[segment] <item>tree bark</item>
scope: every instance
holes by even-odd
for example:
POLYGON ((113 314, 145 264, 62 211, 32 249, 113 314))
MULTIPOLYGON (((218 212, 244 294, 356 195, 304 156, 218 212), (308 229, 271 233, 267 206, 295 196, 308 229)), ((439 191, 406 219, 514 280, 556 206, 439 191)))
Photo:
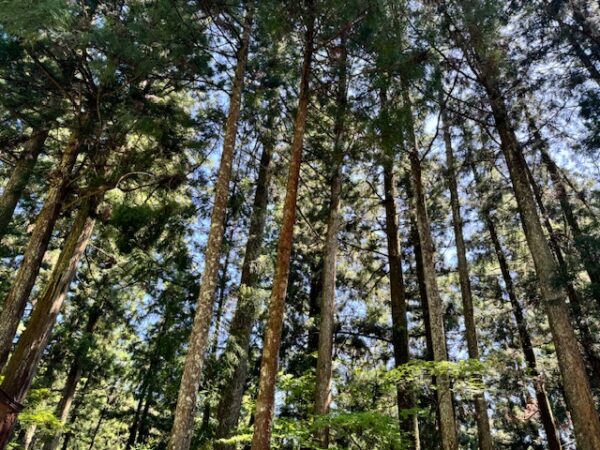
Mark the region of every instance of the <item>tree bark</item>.
POLYGON ((559 272, 544 234, 527 174, 527 169, 513 128, 511 124, 506 106, 496 80, 497 76, 491 72, 495 66, 486 62, 480 64, 479 71, 482 83, 487 92, 501 142, 501 146, 509 171, 525 235, 534 263, 540 286, 544 305, 548 318, 562 376, 567 404, 571 413, 578 445, 583 450, 594 450, 600 448, 600 423, 595 407, 588 378, 586 372, 584 360, 578 347, 576 336, 570 321, 568 308, 564 300, 565 290, 556 287, 555 277, 559 272))
MULTIPOLYGON (((259 171, 256 183, 256 188, 241 276, 238 303, 231 322, 229 332, 229 336, 224 355, 234 355, 234 361, 227 375, 217 409, 217 417, 218 425, 215 437, 219 439, 228 437, 237 426, 239 419, 244 391, 248 374, 248 362, 252 329, 256 320, 256 307, 253 290, 257 287, 259 275, 256 265, 262 248, 269 194, 270 166, 272 155, 272 142, 268 138, 263 144, 263 151, 261 157, 259 171)), ((215 448, 219 450, 233 450, 234 447, 216 443, 215 448)))
POLYGON ((592 289, 596 301, 600 307, 600 265, 586 245, 586 236, 581 230, 574 211, 568 196, 566 188, 559 168, 548 152, 548 148, 547 143, 541 134, 529 112, 526 109, 526 114, 530 130, 533 134, 535 145, 540 153, 542 162, 549 174, 558 200, 568 226, 571 232, 575 246, 579 253, 584 267, 594 287, 598 286, 598 289, 592 289))
MULTIPOLYGON (((22 262, 8 294, 4 301, 0 318, 0 370, 1 372, 8 358, 17 329, 22 317, 30 294, 40 270, 41 264, 53 230, 62 208, 64 199, 67 193, 70 181, 70 176, 77 157, 84 144, 85 130, 79 129, 73 132, 69 143, 62 155, 56 171, 52 174, 47 196, 43 207, 36 219, 35 226, 24 254, 22 262)), ((89 127, 88 120, 84 118, 83 123, 83 128, 89 127)))
MULTIPOLYGON (((27 394, 39 362, 49 338, 57 316, 67 293, 70 283, 75 275, 78 264, 86 248, 92 233, 95 221, 91 216, 96 207, 98 198, 89 198, 84 201, 75 219, 49 281, 42 295, 36 303, 30 319, 7 365, 4 379, 0 387, 4 394, 10 396, 13 402, 22 403, 27 394)), ((14 413, 4 412, 0 414, 0 450, 4 449, 9 441, 16 418, 8 417, 14 413)))
POLYGON ((9 224, 13 216, 16 207, 20 199, 32 173, 39 155, 43 148, 49 132, 48 130, 39 130, 32 133, 25 145, 23 153, 15 165, 0 197, 0 242, 7 232, 9 224))
POLYGON ((538 369, 536 359, 522 306, 517 298, 512 278, 508 266, 507 260, 500 242, 495 225, 492 220, 488 211, 482 209, 482 215, 492 241, 495 253, 499 263, 504 285, 510 301, 517 328, 522 349, 529 372, 532 377, 541 420, 548 442, 548 448, 551 450, 561 450, 562 448, 557 428, 548 397, 544 387, 543 378, 538 369))
MULTIPOLYGON (((600 360, 594 351, 594 344, 595 340, 585 318, 580 297, 573 284, 569 279, 563 283, 572 312, 572 316, 579 330, 581 346, 589 367, 589 376, 594 387, 598 387, 600 380, 600 360)), ((543 226, 547 229, 549 246, 555 257, 560 273, 566 275, 568 272, 568 267, 563 254, 560 244, 548 215, 542 196, 541 192, 525 160, 523 160, 531 187, 537 204, 542 217, 543 226)))
MULTIPOLYGON (((446 157, 446 172, 451 202, 452 218, 457 256, 459 277, 466 337, 469 359, 480 360, 471 285, 469 275, 469 267, 466 255, 466 247, 463 234, 463 222, 460 209, 460 201, 456 176, 456 165, 452 145, 451 134, 446 111, 442 108, 442 128, 446 157)), ((476 394, 474 398, 479 444, 479 450, 490 450, 494 448, 487 409, 487 404, 483 394, 476 394)))
MULTIPOLYGON (((400 244, 398 236, 399 231, 397 210, 395 202, 396 194, 392 155, 384 155, 384 200, 389 271, 390 297, 392 320, 392 343, 394 352, 395 366, 398 367, 410 361, 407 309, 407 304, 402 266, 400 244)), ((398 413, 401 429, 409 436, 411 448, 416 449, 420 448, 417 416, 413 414, 407 416, 403 415, 403 411, 413 408, 415 403, 409 387, 397 386, 397 399, 398 413)))
MULTIPOLYGON (((429 321, 431 329, 433 358, 435 362, 448 361, 444 327, 444 314, 442 300, 439 293, 436 276, 434 256, 434 247, 426 205, 426 199, 422 181, 421 164, 417 146, 412 115, 412 107, 407 84, 403 80, 403 100, 407 113, 408 154, 410 162, 412 192, 414 196, 413 200, 422 256, 424 277, 429 309, 429 321)), ((446 376, 437 376, 436 381, 436 394, 442 445, 443 450, 458 450, 458 436, 450 382, 446 376)))
MULTIPOLYGON (((347 59, 346 38, 345 33, 341 39, 338 66, 338 75, 336 115, 334 129, 334 138, 330 179, 330 190, 329 207, 323 259, 322 291, 320 309, 319 335, 316 371, 316 383, 314 409, 315 417, 326 415, 329 411, 331 396, 333 345, 335 310, 336 267, 338 246, 338 234, 341 220, 339 211, 340 207, 342 184, 342 168, 345 151, 345 139, 344 135, 347 104, 347 59)), ((315 437, 321 448, 329 448, 329 428, 316 430, 315 437)))
MULTIPOLYGON (((88 352, 90 344, 86 337, 92 335, 101 316, 101 308, 99 305, 91 310, 84 330, 84 334, 81 342, 78 347, 67 376, 67 379, 63 388, 60 399, 55 411, 55 416, 60 420, 63 425, 67 423, 68 418, 78 385, 83 373, 83 365, 88 352)), ((59 445, 62 433, 56 433, 55 435, 46 437, 44 444, 43 450, 56 450, 59 445)))
POLYGON ((254 4, 250 0, 245 16, 243 33, 237 55, 237 61, 230 98, 229 110, 226 124, 224 141, 218 177, 215 188, 215 195, 208 241, 204 257, 205 265, 200 287, 188 352, 186 358, 175 411, 173 424, 167 450, 189 450, 194 430, 193 423, 196 406, 196 395, 200 382, 207 344, 221 250, 224 232, 224 225, 236 138, 250 37, 254 13, 254 4))
POLYGON ((278 355, 281 342, 281 334, 283 325, 284 303, 287 290, 291 256, 300 170, 302 155, 303 143, 309 99, 309 83, 313 51, 314 29, 313 0, 305 0, 306 12, 309 16, 306 23, 305 44, 298 105, 294 127, 294 136, 291 149, 291 154, 285 200, 283 208, 283 217, 278 245, 275 272, 264 339, 263 350, 256 407, 252 445, 252 450, 269 450, 273 417, 275 386, 278 364, 278 355))

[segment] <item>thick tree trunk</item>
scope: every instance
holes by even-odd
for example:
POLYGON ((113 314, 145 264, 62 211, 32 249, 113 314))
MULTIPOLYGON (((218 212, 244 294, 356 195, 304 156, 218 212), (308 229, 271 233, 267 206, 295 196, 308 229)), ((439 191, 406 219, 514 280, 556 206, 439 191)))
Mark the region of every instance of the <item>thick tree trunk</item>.
MULTIPOLYGON (((323 257, 322 296, 321 294, 318 350, 317 355, 314 413, 316 417, 326 415, 329 411, 331 398, 333 341, 335 310, 336 267, 338 246, 338 233, 340 225, 340 205, 342 185, 342 170, 345 141, 344 137, 347 102, 347 64, 346 35, 341 40, 338 67, 337 106, 334 129, 334 141, 331 165, 329 207, 323 257)), ((329 442, 329 430, 325 428, 316 431, 315 438, 321 448, 328 448, 329 442)))
MULTIPOLYGON (((8 358, 17 329, 22 317, 30 294, 40 270, 41 264, 53 230, 62 208, 64 199, 67 193, 70 180, 70 176, 77 157, 84 143, 85 130, 78 130, 73 132, 70 142, 61 157, 58 167, 52 176, 47 196, 43 207, 36 220, 35 225, 19 269, 8 294, 4 301, 0 318, 0 370, 1 372, 8 358)), ((83 127, 88 127, 86 122, 83 127)))
POLYGON ((252 450, 269 450, 273 416, 275 387, 284 311, 284 304, 287 288, 293 239, 294 226, 296 215, 296 208, 303 143, 309 99, 309 83, 313 51, 314 29, 313 4, 312 0, 306 0, 306 12, 309 16, 306 25, 304 57, 301 78, 298 107, 295 120, 294 131, 285 200, 283 208, 283 216, 278 245, 275 272, 264 339, 263 350, 259 382, 259 389, 256 407, 252 445, 252 450))
MULTIPOLYGON (((480 360, 471 286, 469 275, 469 267, 466 255, 466 247, 463 234, 463 223, 460 208, 460 201, 456 176, 456 165, 452 145, 450 129, 446 112, 442 109, 442 128, 445 147, 447 179, 450 193, 453 225, 457 255, 459 277, 466 337, 469 359, 480 360)), ((489 421, 486 402, 483 394, 477 394, 474 398, 479 444, 479 450, 490 450, 494 448, 489 421)))
POLYGON ((215 195, 208 241, 204 257, 205 265, 202 277, 190 341, 189 349, 186 358, 175 411, 173 425, 169 439, 168 450, 189 450, 194 430, 193 424, 196 404, 196 396, 200 381, 208 339, 209 330, 224 231, 224 227, 237 131, 250 37, 253 21, 254 3, 249 1, 244 22, 244 28, 239 49, 237 53, 237 62, 232 87, 223 147, 218 177, 215 188, 215 195))
POLYGON ((575 333, 570 322, 568 308, 565 302, 565 290, 556 287, 555 278, 559 272, 549 245, 544 235, 534 196, 531 189, 523 156, 513 128, 511 124, 506 106, 496 80, 498 76, 493 73, 495 65, 483 62, 479 64, 480 79, 487 92, 501 142, 501 146, 509 171, 525 235, 534 263, 540 286, 544 305, 548 318, 562 376, 567 404, 573 421, 578 447, 584 450, 595 450, 600 448, 600 422, 596 411, 588 378, 586 372, 584 360, 579 349, 575 333))
MULTIPOLYGON (((256 185, 256 189, 241 275, 237 306, 230 325, 228 342, 224 354, 236 356, 225 381, 217 409, 217 418, 218 424, 216 438, 226 438, 234 431, 238 424, 246 381, 248 373, 248 364, 251 334, 256 318, 256 307, 253 290, 257 287, 259 275, 256 264, 261 252, 263 240, 269 195, 270 166, 272 155, 272 142, 268 138, 264 143, 256 185)), ((215 447, 219 450, 234 450, 231 446, 216 443, 215 447)))
MULTIPOLYGON (((91 310, 84 330, 84 334, 81 342, 78 347, 67 376, 67 379, 63 388, 60 399, 55 411, 55 416, 60 420, 63 425, 67 423, 72 404, 75 397, 76 390, 83 372, 83 365, 89 351, 90 341, 86 338, 93 334, 101 315, 101 307, 97 306, 91 310)), ((47 437, 42 450, 56 450, 60 444, 61 433, 56 433, 55 435, 47 437)))
MULTIPOLYGON (((22 403, 27 394, 39 362, 49 338, 57 316, 67 293, 70 283, 75 275, 78 264, 86 248, 92 233, 95 220, 89 216, 94 214, 98 198, 89 198, 84 201, 74 221, 58 260, 53 270, 49 281, 42 295, 36 303, 30 319, 7 365, 4 379, 0 387, 4 394, 10 396, 13 402, 22 403)), ((10 412, 0 414, 0 424, 0 450, 4 449, 10 438, 15 420, 9 416, 10 412)))
POLYGON ((0 197, 0 242, 6 233, 18 202, 28 182, 39 155, 43 148, 49 132, 48 130, 41 130, 32 133, 25 145, 23 153, 15 165, 0 197))
MULTIPOLYGON (((408 118, 408 153, 410 162, 412 191, 414 196, 413 200, 422 255, 424 277, 429 309, 429 320, 432 336, 432 348, 434 361, 448 361, 444 327, 444 314, 442 300, 439 293, 435 268, 434 247, 426 205, 426 198, 422 181, 421 164, 412 119, 412 108, 407 85, 403 81, 403 99, 408 118)), ((440 375, 436 380, 436 394, 442 445, 443 450, 458 450, 458 439, 452 392, 448 378, 440 375)))

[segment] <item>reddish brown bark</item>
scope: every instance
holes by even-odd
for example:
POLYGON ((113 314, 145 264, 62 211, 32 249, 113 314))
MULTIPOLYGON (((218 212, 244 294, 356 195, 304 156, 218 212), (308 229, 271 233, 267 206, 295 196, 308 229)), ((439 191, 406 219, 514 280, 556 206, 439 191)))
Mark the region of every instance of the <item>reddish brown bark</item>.
POLYGON ((186 356, 184 368, 174 415, 174 420, 169 440, 168 450, 189 450, 194 429, 193 423, 196 406, 196 396, 200 383, 205 353, 207 349, 209 330, 224 231, 224 227, 235 146, 247 58, 254 13, 254 3, 249 2, 244 23, 244 28, 237 56, 237 63, 232 86, 222 154, 215 190, 214 202, 207 245, 204 257, 205 265, 200 287, 188 352, 186 356))
POLYGON ((264 339, 259 384, 259 389, 256 407, 252 445, 252 450, 269 450, 273 417, 275 386, 278 364, 278 355, 281 342, 281 335, 283 323, 284 304, 287 288, 293 239, 293 232, 296 215, 296 208, 303 143, 309 99, 309 81, 310 77, 313 51, 314 27, 314 17, 312 17, 313 0, 306 0, 306 9, 309 16, 305 36, 305 45, 298 106, 294 127, 294 136, 291 149, 291 154, 285 200, 283 208, 283 217, 278 245, 275 272, 264 339))
MULTIPOLYGON (((76 271, 77 266, 87 246, 93 230, 94 220, 90 216, 97 203, 92 199, 87 199, 78 213, 47 285, 42 295, 38 300, 27 325, 7 365, 4 379, 0 387, 14 402, 22 403, 26 396, 38 366, 38 364, 50 336, 55 321, 76 271)), ((0 450, 4 449, 10 438, 13 429, 9 425, 14 425, 15 421, 5 417, 0 412, 0 421, 6 425, 0 430, 0 450)))
POLYGON ((70 176, 77 157, 84 144, 88 124, 85 118, 77 130, 73 131, 70 141, 63 153, 57 168, 52 175, 44 206, 36 219, 35 226, 24 254, 22 262, 8 294, 4 301, 0 318, 0 372, 4 366, 8 358, 17 329, 22 317, 30 294, 40 270, 41 264, 53 230, 63 205, 70 181, 70 176))
POLYGON ((16 206, 26 187, 39 155, 41 153, 48 135, 48 130, 41 130, 32 133, 26 144, 22 154, 12 170, 9 178, 0 197, 0 242, 7 231, 8 226, 13 216, 16 206))
MULTIPOLYGON (((347 63, 346 36, 342 35, 338 65, 337 108, 334 129, 334 140, 330 181, 330 197, 323 260, 322 290, 320 308, 320 320, 319 324, 314 411, 315 416, 320 416, 328 413, 331 399, 331 389, 333 342, 335 306, 336 268, 338 244, 337 236, 340 225, 340 216, 339 212, 342 186, 342 167, 344 155, 344 142, 345 121, 347 102, 347 63)), ((329 444, 329 430, 325 428, 317 431, 315 435, 317 441, 322 448, 327 448, 329 444)))

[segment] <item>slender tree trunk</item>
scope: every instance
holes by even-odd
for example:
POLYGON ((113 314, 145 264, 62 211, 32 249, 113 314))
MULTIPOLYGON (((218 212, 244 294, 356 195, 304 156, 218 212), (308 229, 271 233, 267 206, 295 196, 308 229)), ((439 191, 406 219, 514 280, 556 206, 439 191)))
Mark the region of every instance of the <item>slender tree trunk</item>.
MULTIPOLYGON (((40 270, 41 264, 53 230, 63 205, 64 199, 67 193, 70 180, 70 176, 77 157, 84 144, 83 140, 87 130, 80 129, 74 131, 67 147, 63 153, 57 169, 51 177, 50 184, 44 205, 36 220, 35 225, 19 269, 8 294, 4 301, 0 318, 0 370, 1 372, 8 358, 17 329, 22 317, 30 294, 40 270)), ((88 120, 84 118, 83 129, 88 127, 88 120)))
POLYGON ((125 448, 127 450, 131 449, 136 442, 138 437, 142 412, 147 391, 149 387, 148 383, 144 382, 144 384, 142 387, 142 391, 137 405, 136 410, 133 421, 129 429, 129 434, 127 442, 125 448))
MULTIPOLYGON (((229 355, 235 355, 233 365, 227 375, 217 409, 217 417, 218 425, 216 433, 216 438, 227 438, 238 425, 244 390, 248 373, 248 364, 251 334, 256 318, 256 307, 253 290, 257 287, 259 275, 256 264, 261 252, 263 240, 269 194, 270 165, 272 154, 272 141, 268 138, 264 143, 256 185, 256 189, 242 269, 238 299, 238 303, 232 319, 229 332, 230 334, 224 354, 229 355)), ((215 448, 219 450, 233 450, 233 446, 227 446, 223 444, 216 444, 215 448)))
POLYGON ((25 145, 23 153, 15 165, 0 197, 0 242, 6 233, 18 202, 28 182, 39 155, 43 148, 49 132, 47 129, 33 132, 25 145))
POLYGON ((26 429, 25 434, 23 439, 22 448, 24 450, 29 450, 34 442, 35 440, 35 433, 37 429, 37 425, 31 425, 26 429))
MULTIPOLYGON (((338 245, 338 235, 340 224, 340 205, 342 185, 342 170, 345 142, 344 137, 347 102, 347 64, 346 35, 341 38, 338 66, 337 105, 334 129, 334 140, 330 181, 330 194, 326 236, 323 257, 323 283, 320 308, 319 339, 317 357, 314 413, 316 417, 328 414, 331 400, 333 343, 335 308, 336 269, 338 245)), ((329 442, 329 428, 324 428, 316 431, 315 438, 321 448, 328 448, 329 442)))
POLYGON ((489 232, 500 267, 506 291, 510 301, 514 317, 516 322, 523 353, 530 373, 532 377, 538 406, 543 427, 547 436, 548 446, 549 450, 561 450, 561 445, 559 436, 555 421, 544 385, 542 376, 539 372, 533 347, 528 330, 524 312, 521 305, 516 296, 512 279, 504 253, 494 224, 487 211, 483 211, 483 217, 489 232))
MULTIPOLYGON (((84 201, 74 221, 58 260, 53 270, 49 281, 42 295, 37 301, 29 321, 7 365, 4 379, 0 387, 4 394, 9 396, 13 402, 22 403, 27 394, 39 362, 49 338, 57 316, 67 293, 70 283, 75 275, 78 264, 86 248, 92 233, 95 220, 91 217, 94 213, 99 198, 89 198, 84 201)), ((16 419, 16 412, 0 412, 0 450, 5 448, 10 438, 16 419)))
POLYGON ((233 81, 223 147, 218 177, 215 188, 215 195, 209 235, 204 259, 205 265, 201 282, 188 353, 186 358, 175 411, 173 425, 169 439, 168 450, 189 450, 194 430, 193 424, 196 402, 196 395, 200 382, 207 344, 221 250, 224 232, 224 227, 237 131, 249 44, 254 12, 254 4, 250 0, 246 14, 240 47, 237 53, 237 63, 233 81))
MULTIPOLYGON (((410 232, 410 238, 414 252, 415 262, 415 270, 422 312, 426 346, 424 358, 428 361, 433 361, 433 348, 431 331, 431 327, 429 321, 429 304, 427 296, 427 291, 425 286, 422 254, 418 229, 414 212, 414 207, 409 210, 410 232)), ((409 203, 413 202, 412 190, 410 187, 410 180, 408 180, 407 190, 409 203)))
MULTIPOLYGON (((67 376, 67 379, 63 388, 60 400, 56 408, 55 415, 60 420, 63 425, 67 423, 72 404, 75 397, 76 390, 83 372, 83 364, 87 356, 90 344, 87 337, 93 334, 101 315, 101 308, 100 305, 91 309, 84 331, 83 339, 79 345, 67 376)), ((57 433, 47 438, 44 443, 43 450, 56 450, 60 442, 61 433, 57 433)))
MULTIPOLYGON (((586 237, 580 228, 574 211, 568 196, 566 188, 560 170, 548 152, 548 148, 547 143, 542 136, 533 119, 526 109, 526 114, 530 130, 533 134, 536 146, 540 153, 542 162, 549 174, 558 200, 565 218, 567 224, 572 234, 574 243, 580 255, 584 267, 594 287, 600 287, 600 264, 593 255, 591 249, 586 246, 586 237)), ((596 301, 600 306, 600 290, 592 289, 596 301)))
POLYGON ((567 403, 573 422, 578 445, 581 450, 595 450, 600 448, 600 422, 596 411, 588 378, 586 372, 584 360, 578 347, 577 339, 569 318, 569 311, 564 299, 566 291, 556 287, 555 278, 559 271, 548 243, 544 235, 534 196, 528 179, 527 170, 505 103, 496 81, 497 75, 493 73, 495 65, 484 61, 479 64, 480 79, 487 92, 501 142, 501 146, 509 171, 525 235, 533 260, 539 282, 545 309, 547 314, 560 368, 562 374, 567 403))
MULTIPOLYGON (((588 363, 591 381, 594 387, 597 387, 600 380, 600 360, 594 351, 594 344, 595 340, 585 318, 580 297, 571 281, 568 280, 563 283, 575 321, 580 333, 580 339, 584 356, 588 363)), ((550 240, 548 240, 550 248, 554 254, 560 273, 564 274, 568 274, 568 267, 563 255, 563 253, 557 237, 544 204, 541 192, 525 160, 523 160, 535 199, 542 217, 543 224, 547 231, 550 240)))
MULTIPOLYGON (((421 165, 412 118, 412 108, 407 85, 403 80, 403 99, 409 122, 407 128, 412 191, 414 196, 413 200, 422 255, 425 286, 429 305, 429 321, 431 326, 433 358, 435 362, 448 361, 444 327, 444 314, 442 300, 439 293, 435 268, 434 253, 434 247, 426 205, 426 198, 422 181, 421 165)), ((458 437, 450 381, 446 376, 437 376, 436 381, 436 394, 441 436, 441 442, 443 450, 458 450, 458 437)))
MULTIPOLYGON (((535 353, 527 325, 526 317, 521 304, 518 299, 508 264, 495 224, 492 219, 489 207, 485 204, 481 209, 481 216, 490 236, 499 265, 505 289, 509 299, 517 327, 520 342, 527 366, 532 377, 541 420, 547 438, 549 450, 562 450, 560 438, 554 417, 544 385, 543 378, 538 369, 535 353)), ((477 186, 481 185, 481 179, 474 165, 472 169, 477 186)))
MULTIPOLYGON (((407 309, 407 304, 402 266, 400 244, 398 234, 399 234, 398 217, 395 200, 396 196, 395 181, 393 170, 393 155, 388 151, 384 158, 383 168, 384 176, 384 200, 389 271, 390 297, 392 320, 392 341, 394 352, 395 364, 397 368, 410 361, 407 309)), ((398 414, 401 428, 410 438, 410 447, 416 449, 420 448, 417 415, 406 415, 405 411, 414 407, 414 399, 409 386, 397 386, 397 398, 398 414)))
MULTIPOLYGON (((480 360, 471 285, 469 275, 469 267, 466 255, 466 247, 463 234, 463 223, 460 208, 460 201, 456 176, 456 165, 453 152, 450 129, 446 112, 442 109, 442 128, 445 147, 447 179, 450 193, 452 216, 458 265, 459 278, 465 326, 465 330, 469 359, 480 360)), ((480 450, 490 450, 494 448, 489 421, 486 402, 483 394, 477 394, 474 398, 479 444, 480 450)))
POLYGON ((83 402, 87 391, 91 383, 92 377, 88 376, 85 383, 80 390, 72 409, 72 413, 68 420, 68 430, 65 435, 62 443, 61 450, 67 450, 69 446, 70 441, 74 434, 73 427, 76 421, 78 413, 83 402))
POLYGON ((294 127, 294 136, 292 144, 286 195, 283 208, 283 217, 278 245, 275 272, 264 339, 263 350, 256 407, 252 445, 252 450, 269 450, 273 417, 275 386, 278 363, 278 355, 281 342, 281 335, 283 323, 284 303, 287 290, 291 256, 300 170, 304 135, 309 98, 309 83, 313 51, 314 29, 313 0, 305 0, 306 12, 309 16, 306 24, 305 45, 298 106, 294 127))

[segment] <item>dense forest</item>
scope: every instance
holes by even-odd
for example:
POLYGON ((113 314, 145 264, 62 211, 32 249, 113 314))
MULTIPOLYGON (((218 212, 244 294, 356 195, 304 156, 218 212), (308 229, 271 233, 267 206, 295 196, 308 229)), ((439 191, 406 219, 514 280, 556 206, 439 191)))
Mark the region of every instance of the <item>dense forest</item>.
POLYGON ((0 450, 237 450, 317 450, 600 449, 600 1, 591 0, 0 0, 0 450))

